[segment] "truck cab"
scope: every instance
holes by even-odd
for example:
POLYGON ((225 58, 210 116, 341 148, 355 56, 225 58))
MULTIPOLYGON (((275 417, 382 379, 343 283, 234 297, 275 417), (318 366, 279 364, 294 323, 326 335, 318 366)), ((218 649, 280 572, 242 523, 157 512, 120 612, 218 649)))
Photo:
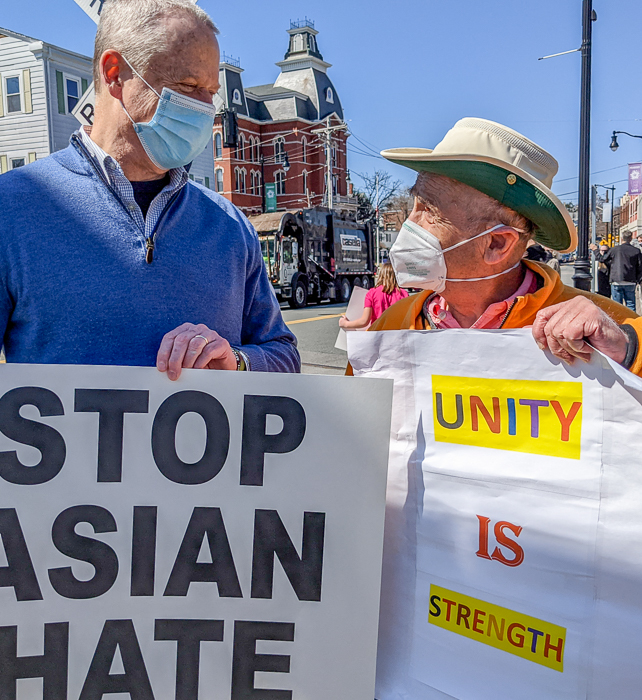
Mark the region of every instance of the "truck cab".
POLYGON ((322 299, 348 301, 353 286, 371 287, 374 280, 372 233, 368 225, 360 225, 353 220, 347 220, 323 207, 302 210, 268 213, 249 218, 257 231, 268 276, 279 301, 286 301, 294 308, 304 308, 310 300, 319 303, 322 299))

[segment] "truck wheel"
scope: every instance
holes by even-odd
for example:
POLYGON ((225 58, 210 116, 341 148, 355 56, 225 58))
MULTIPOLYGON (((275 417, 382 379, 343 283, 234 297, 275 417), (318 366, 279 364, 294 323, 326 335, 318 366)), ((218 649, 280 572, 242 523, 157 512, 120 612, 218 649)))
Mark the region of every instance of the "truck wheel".
POLYGON ((370 289, 372 285, 371 282, 370 278, 366 276, 365 275, 362 279, 361 284, 362 288, 366 290, 370 289))
POLYGON ((291 299, 289 301, 290 307, 298 309, 305 308, 307 305, 307 290, 305 282, 302 280, 298 280, 295 287, 294 287, 291 299))
POLYGON ((342 278, 340 285, 340 300, 345 303, 349 301, 351 293, 352 287, 349 278, 342 278))

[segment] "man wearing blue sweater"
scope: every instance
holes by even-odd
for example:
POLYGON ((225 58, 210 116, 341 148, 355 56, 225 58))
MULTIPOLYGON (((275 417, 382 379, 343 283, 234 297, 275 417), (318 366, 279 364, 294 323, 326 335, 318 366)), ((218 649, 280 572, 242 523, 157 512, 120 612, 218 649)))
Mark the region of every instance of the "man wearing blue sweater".
POLYGON ((76 131, 67 150, 0 177, 0 329, 8 362, 31 363, 155 365, 175 381, 183 368, 296 372, 301 368, 295 340, 285 325, 265 270, 258 238, 246 218, 223 197, 190 181, 185 168, 211 139, 214 114, 212 99, 219 88, 219 52, 215 27, 208 15, 188 0, 112 0, 104 6, 96 38, 94 73, 97 96, 93 129, 76 131))

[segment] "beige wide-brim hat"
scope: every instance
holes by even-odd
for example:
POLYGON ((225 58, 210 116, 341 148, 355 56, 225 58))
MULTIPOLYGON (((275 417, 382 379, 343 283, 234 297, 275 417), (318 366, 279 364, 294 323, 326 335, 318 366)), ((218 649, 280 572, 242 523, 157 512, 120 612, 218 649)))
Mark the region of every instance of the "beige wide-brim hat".
POLYGON ((388 160, 420 172, 424 171, 444 175, 469 186, 489 196, 530 220, 535 226, 534 238, 543 245, 560 252, 570 252, 577 247, 577 230, 566 207, 551 190, 553 178, 558 170, 558 163, 549 153, 517 132, 492 121, 479 118, 465 118, 458 121, 434 149, 416 148, 398 148, 381 151, 381 155, 388 160))

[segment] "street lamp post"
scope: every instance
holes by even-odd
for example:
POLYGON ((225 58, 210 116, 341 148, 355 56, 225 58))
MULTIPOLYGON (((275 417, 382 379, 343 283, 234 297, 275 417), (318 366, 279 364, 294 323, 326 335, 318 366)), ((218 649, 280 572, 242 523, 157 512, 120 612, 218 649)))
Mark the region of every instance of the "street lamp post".
POLYGON ((624 134, 634 138, 638 138, 642 139, 642 135, 636 135, 623 131, 613 131, 611 144, 610 145, 611 150, 615 152, 619 149, 619 144, 617 140, 617 134, 624 134))
POLYGON ((592 6, 592 0, 583 0, 582 23, 583 31, 582 48, 581 104, 580 123, 580 153, 578 213, 578 245, 573 280, 575 287, 586 291, 590 291, 592 276, 590 271, 589 250, 590 178, 590 119, 591 97, 591 66, 592 22, 596 19, 592 6))

